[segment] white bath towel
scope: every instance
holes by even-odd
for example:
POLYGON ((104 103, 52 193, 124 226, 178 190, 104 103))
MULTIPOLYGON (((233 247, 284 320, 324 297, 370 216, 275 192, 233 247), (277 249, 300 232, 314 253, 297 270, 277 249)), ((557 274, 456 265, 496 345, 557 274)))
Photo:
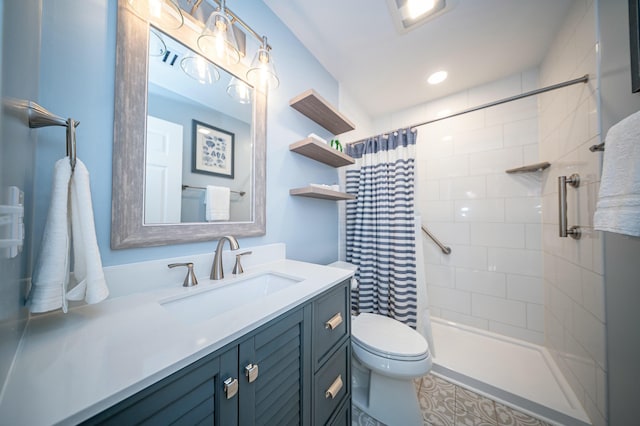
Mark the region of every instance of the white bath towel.
POLYGON ((207 185, 205 193, 205 217, 207 221, 225 221, 230 219, 230 188, 217 186, 207 185))
POLYGON ((54 167, 51 201, 47 217, 42 241, 33 274, 31 291, 29 296, 31 312, 36 313, 51 311, 61 308, 66 312, 67 308, 65 294, 68 281, 70 245, 68 204, 69 198, 69 187, 71 175, 71 169, 68 157, 57 161, 54 167))
POLYGON ((603 163, 603 169, 598 200, 594 217, 594 229, 636 236, 640 236, 640 111, 624 119, 610 128, 605 139, 605 149, 603 163))
POLYGON ((107 298, 109 293, 102 267, 101 259, 96 237, 91 197, 89 172, 81 161, 77 158, 75 168, 71 180, 70 194, 72 235, 74 259, 74 277, 77 285, 67 292, 67 299, 76 301, 83 300, 89 304, 97 303, 107 298))

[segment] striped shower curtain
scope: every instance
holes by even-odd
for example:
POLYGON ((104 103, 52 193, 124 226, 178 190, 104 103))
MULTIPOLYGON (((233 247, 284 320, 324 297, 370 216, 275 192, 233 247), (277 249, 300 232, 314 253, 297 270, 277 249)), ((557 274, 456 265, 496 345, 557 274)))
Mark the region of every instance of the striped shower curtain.
POLYGON ((416 130, 404 129, 388 135, 381 135, 348 145, 346 152, 357 161, 346 170, 346 192, 356 195, 357 199, 346 201, 346 260, 358 266, 356 277, 360 284, 357 291, 352 292, 352 308, 359 312, 372 312, 391 317, 415 328, 417 315, 414 185, 416 130))

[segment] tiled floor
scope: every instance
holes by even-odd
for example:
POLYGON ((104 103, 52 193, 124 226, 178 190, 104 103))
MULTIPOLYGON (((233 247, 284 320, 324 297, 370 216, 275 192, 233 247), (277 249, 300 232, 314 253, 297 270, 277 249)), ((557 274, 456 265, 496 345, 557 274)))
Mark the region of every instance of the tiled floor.
MULTIPOLYGON (((515 410, 502 404, 455 385, 433 375, 429 374, 420 380, 416 380, 416 387, 425 426, 547 426, 547 423, 515 410)), ((383 424, 363 413, 354 406, 353 411, 353 426, 382 426, 383 424)))

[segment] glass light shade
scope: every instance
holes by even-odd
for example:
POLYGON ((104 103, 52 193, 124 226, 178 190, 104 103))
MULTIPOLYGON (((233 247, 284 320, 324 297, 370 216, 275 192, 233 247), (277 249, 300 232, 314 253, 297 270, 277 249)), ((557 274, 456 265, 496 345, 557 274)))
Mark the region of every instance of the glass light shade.
POLYGON ((162 24, 163 27, 169 29, 179 29, 184 23, 184 18, 180 8, 174 0, 127 0, 130 6, 138 16, 146 20, 156 22, 162 24))
POLYGON ((198 46, 203 53, 216 59, 216 60, 226 64, 237 64, 240 60, 240 54, 231 22, 227 16, 219 10, 211 14, 207 20, 202 32, 197 41, 198 46))
POLYGON ((247 72, 247 78, 250 83, 256 87, 263 90, 274 89, 278 87, 279 83, 272 56, 266 47, 266 43, 264 43, 262 47, 257 51, 251 63, 250 68, 247 72))
POLYGON ((235 77, 232 77, 227 87, 227 93, 235 100, 242 104, 247 104, 251 102, 251 88, 244 82, 235 77))
POLYGON ((161 35, 152 27, 150 28, 149 49, 149 56, 157 57, 161 57, 165 54, 167 50, 166 45, 161 35))
POLYGON ((181 60, 180 65, 183 71, 190 77, 202 84, 212 84, 219 80, 220 76, 219 72, 215 66, 201 56, 197 55, 195 56, 186 56, 181 60))

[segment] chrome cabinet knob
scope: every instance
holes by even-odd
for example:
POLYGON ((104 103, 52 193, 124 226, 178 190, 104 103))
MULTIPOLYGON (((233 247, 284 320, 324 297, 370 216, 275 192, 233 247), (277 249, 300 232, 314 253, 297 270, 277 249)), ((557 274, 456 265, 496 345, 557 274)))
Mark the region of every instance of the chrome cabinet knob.
POLYGON ((237 393, 238 391, 238 380, 235 378, 228 377, 223 383, 224 383, 224 390, 226 398, 229 399, 233 398, 237 393))
POLYGON ((255 381, 258 377, 259 373, 259 369, 257 364, 248 364, 245 368, 245 372, 248 382, 251 383, 255 381))

